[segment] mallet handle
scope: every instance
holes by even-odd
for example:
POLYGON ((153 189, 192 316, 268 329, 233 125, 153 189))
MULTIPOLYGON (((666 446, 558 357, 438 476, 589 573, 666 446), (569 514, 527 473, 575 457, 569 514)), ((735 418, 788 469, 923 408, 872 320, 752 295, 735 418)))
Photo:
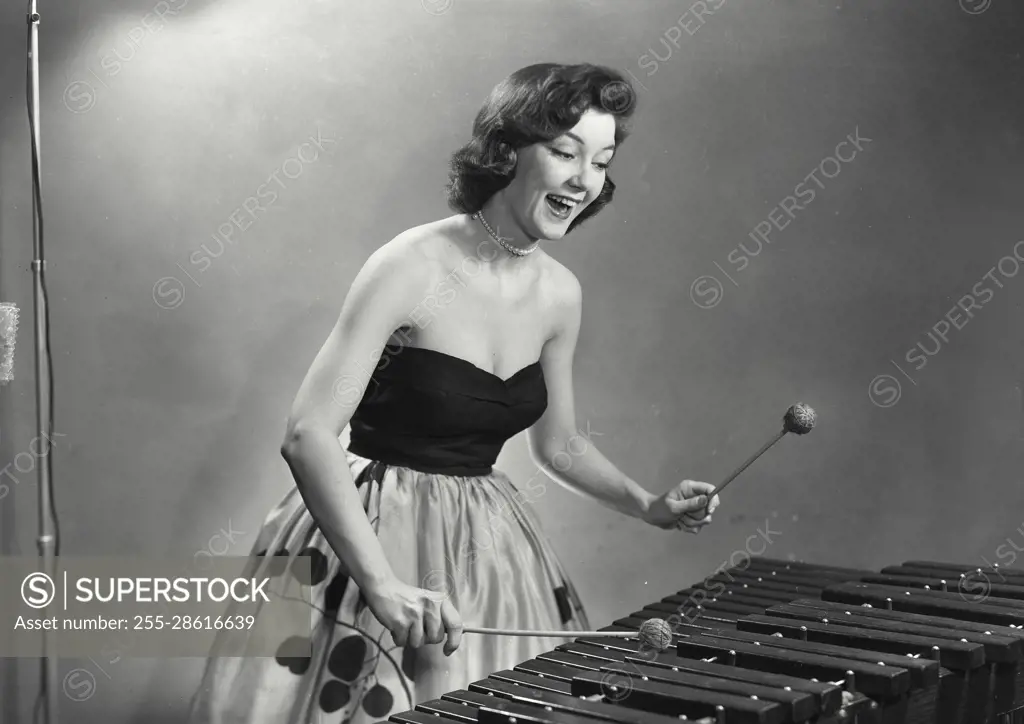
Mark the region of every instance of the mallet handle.
POLYGON ((552 631, 490 628, 467 626, 463 628, 463 633, 471 633, 514 636, 557 637, 569 638, 582 637, 608 637, 635 638, 639 637, 639 631, 574 631, 562 630, 552 631))
POLYGON ((782 438, 788 431, 784 428, 775 434, 771 440, 764 445, 753 455, 731 474, 707 497, 709 501, 716 494, 722 490, 748 467, 759 457, 782 438))

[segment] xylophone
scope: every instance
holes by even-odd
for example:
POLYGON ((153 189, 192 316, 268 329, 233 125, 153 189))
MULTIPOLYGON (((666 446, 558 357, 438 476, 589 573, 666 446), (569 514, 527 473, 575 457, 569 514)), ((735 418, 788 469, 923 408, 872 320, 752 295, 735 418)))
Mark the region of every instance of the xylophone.
POLYGON ((1024 717, 1024 573, 916 560, 875 572, 754 557, 615 621, 600 632, 638 631, 647 619, 660 618, 672 625, 673 641, 665 651, 654 650, 636 638, 579 637, 537 657, 389 718, 397 724, 672 724, 684 721, 723 724, 1018 724, 1024 717))

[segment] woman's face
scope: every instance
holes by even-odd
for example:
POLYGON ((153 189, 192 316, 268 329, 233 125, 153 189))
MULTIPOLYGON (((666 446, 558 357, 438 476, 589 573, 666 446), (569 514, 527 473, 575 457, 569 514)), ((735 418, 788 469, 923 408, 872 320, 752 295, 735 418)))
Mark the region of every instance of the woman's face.
POLYGON ((515 176, 504 192, 514 220, 531 239, 558 239, 564 236, 573 220, 598 196, 604 185, 607 168, 613 156, 616 125, 612 115, 591 109, 586 112, 574 128, 551 141, 538 143, 518 150, 515 176))

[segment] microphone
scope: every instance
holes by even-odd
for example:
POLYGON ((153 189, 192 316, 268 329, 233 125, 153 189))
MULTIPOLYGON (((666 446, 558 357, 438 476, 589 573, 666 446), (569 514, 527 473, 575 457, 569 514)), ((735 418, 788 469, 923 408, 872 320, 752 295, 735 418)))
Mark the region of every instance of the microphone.
POLYGON ((13 366, 15 345, 18 327, 19 309, 15 304, 0 302, 0 385, 7 383, 13 379, 13 366))

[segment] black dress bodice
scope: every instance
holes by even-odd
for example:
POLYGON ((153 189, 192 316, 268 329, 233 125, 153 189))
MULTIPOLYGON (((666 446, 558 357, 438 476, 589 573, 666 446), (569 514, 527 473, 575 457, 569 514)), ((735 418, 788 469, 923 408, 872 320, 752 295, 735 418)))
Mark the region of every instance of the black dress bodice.
POLYGON ((547 407, 547 392, 541 364, 537 361, 523 368, 505 380, 461 358, 425 348, 403 347, 395 353, 382 355, 371 377, 364 395, 351 420, 350 451, 365 458, 430 473, 467 476, 489 475, 505 441, 537 422, 547 407))

